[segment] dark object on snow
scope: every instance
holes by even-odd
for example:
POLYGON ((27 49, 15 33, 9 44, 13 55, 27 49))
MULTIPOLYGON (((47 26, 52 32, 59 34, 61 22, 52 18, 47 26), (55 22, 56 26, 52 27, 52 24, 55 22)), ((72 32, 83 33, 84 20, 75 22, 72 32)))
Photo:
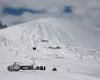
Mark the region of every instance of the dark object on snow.
POLYGON ((32 70, 33 68, 33 66, 32 65, 28 65, 26 66, 20 66, 20 70, 32 70))
POLYGON ((48 40, 41 40, 41 42, 48 42, 48 40))
POLYGON ((46 70, 46 67, 44 66, 38 66, 33 70, 46 70))
POLYGON ((20 69, 20 65, 15 62, 13 65, 8 66, 8 70, 11 71, 19 71, 20 69))
POLYGON ((45 70, 47 68, 44 66, 40 66, 40 70, 45 70))
POLYGON ((33 47, 33 50, 36 50, 36 47, 33 47))
POLYGON ((57 45, 57 49, 60 49, 59 45, 58 47, 57 45))
POLYGON ((70 72, 70 69, 68 68, 66 68, 66 71, 70 72))
POLYGON ((51 49, 58 49, 62 48, 58 46, 56 47, 48 47, 51 49))
POLYGON ((0 21, 0 29, 8 28, 7 27, 7 25, 5 24, 3 25, 0 21))
POLYGON ((57 71, 57 68, 53 68, 52 71, 57 71))
POLYGON ((9 66, 8 65, 8 69, 7 67, 8 71, 13 71, 26 70, 46 70, 46 67, 44 66, 36 66, 35 64, 31 65, 19 65, 17 62, 13 62, 15 63, 9 66))

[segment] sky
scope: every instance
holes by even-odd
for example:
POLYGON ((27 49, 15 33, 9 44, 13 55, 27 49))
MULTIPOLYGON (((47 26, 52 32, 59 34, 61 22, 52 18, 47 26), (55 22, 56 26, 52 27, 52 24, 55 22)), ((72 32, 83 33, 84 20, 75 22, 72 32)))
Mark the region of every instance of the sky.
POLYGON ((61 18, 72 19, 73 22, 75 20, 79 21, 96 29, 100 29, 100 0, 0 0, 0 22, 1 20, 4 24, 5 23, 10 26, 11 25, 19 24, 19 23, 31 21, 31 20, 41 18, 54 17, 61 18))

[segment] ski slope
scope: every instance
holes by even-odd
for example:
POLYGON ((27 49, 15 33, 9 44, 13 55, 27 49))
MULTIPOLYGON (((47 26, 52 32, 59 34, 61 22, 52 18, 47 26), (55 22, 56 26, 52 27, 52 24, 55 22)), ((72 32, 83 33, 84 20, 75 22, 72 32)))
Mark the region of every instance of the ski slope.
POLYGON ((0 80, 14 80, 12 79, 16 78, 16 80, 27 80, 28 78, 31 80, 35 79, 40 80, 40 79, 44 80, 48 79, 53 80, 67 80, 65 79, 72 80, 99 80, 100 75, 100 66, 99 64, 100 60, 100 56, 99 47, 100 49, 99 42, 100 38, 99 36, 100 32, 93 29, 83 24, 79 24, 79 22, 73 22, 70 20, 60 19, 52 18, 49 18, 45 19, 40 19, 36 20, 26 23, 10 27, 6 29, 0 30, 0 80), (36 64, 41 65, 46 65, 47 67, 47 71, 45 72, 33 72, 35 71, 27 72, 20 72, 18 73, 14 72, 14 74, 12 73, 7 72, 7 69, 6 69, 9 64, 12 64, 12 62, 19 62, 22 64, 31 64, 35 62, 36 64), (58 72, 51 72, 51 68, 53 67, 57 67, 58 68, 58 72), (36 47, 36 50, 33 50, 33 47, 36 47), (60 47, 60 49, 55 49, 58 47, 60 47))

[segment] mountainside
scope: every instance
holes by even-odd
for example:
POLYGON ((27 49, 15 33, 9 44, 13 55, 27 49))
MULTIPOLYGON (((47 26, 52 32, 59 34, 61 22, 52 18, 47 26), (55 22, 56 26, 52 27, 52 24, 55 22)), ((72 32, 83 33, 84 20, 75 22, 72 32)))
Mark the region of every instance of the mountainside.
POLYGON ((2 66, 6 66, 9 64, 13 62, 20 62, 24 64, 31 64, 34 62, 39 65, 43 64, 47 66, 49 68, 53 67, 57 67, 63 70, 65 70, 66 65, 69 71, 69 68, 71 71, 78 72, 83 72, 82 74, 86 73, 91 74, 91 72, 95 74, 98 69, 98 68, 100 65, 98 63, 100 59, 100 54, 98 50, 100 46, 99 46, 98 42, 100 39, 99 34, 100 32, 98 32, 88 27, 79 25, 78 22, 72 22, 67 20, 61 19, 50 18, 46 19, 41 19, 33 21, 15 26, 9 27, 10 28, 0 30, 0 64, 3 64, 0 67, 3 70, 7 70, 2 66), (94 47, 89 47, 92 45, 94 45, 94 47), (87 65, 88 64, 90 65, 87 65))
POLYGON ((22 24, 15 26, 10 27, 6 29, 0 31, 0 47, 5 48, 15 49, 15 53, 22 54, 20 53, 27 54, 29 56, 28 54, 33 55, 31 54, 37 53, 49 55, 60 55, 61 57, 69 55, 71 55, 67 53, 73 53, 73 55, 81 55, 81 57, 83 56, 87 57, 85 56, 91 55, 96 58, 97 57, 99 57, 100 55, 98 51, 96 51, 96 47, 97 49, 99 48, 98 44, 99 38, 99 34, 100 32, 98 32, 94 30, 89 28, 89 27, 78 25, 77 22, 72 22, 67 20, 61 19, 51 18, 47 18, 49 19, 41 19, 37 20, 22 24), (35 52, 33 49, 35 46, 37 49, 35 52), (92 45, 94 45, 95 48, 89 47, 92 45), (60 49, 55 49, 58 48, 60 49), (71 47, 71 51, 70 49, 71 47), (17 49, 17 53, 16 51, 17 49))
MULTIPOLYGON (((87 26, 82 23, 82 25, 80 22, 76 22, 78 21, 73 22, 70 20, 59 19, 53 18, 49 18, 45 19, 41 19, 33 21, 19 25, 10 27, 11 28, 5 29, 0 31, 1 35, 0 36, 4 36, 5 34, 5 36, 12 35, 8 37, 12 37, 10 39, 14 37, 15 37, 17 38, 16 39, 20 39, 16 37, 20 37, 25 38, 30 38, 30 40, 33 40, 33 38, 40 40, 45 39, 50 40, 50 42, 53 42, 57 44, 61 43, 66 45, 70 44, 74 45, 83 46, 83 45, 88 48, 90 49, 99 50, 100 48, 99 44, 98 44, 100 39, 100 35, 99 37, 100 32, 95 30, 96 29, 91 28, 87 26), (15 34, 10 34, 13 33, 15 34)), ((13 41, 16 41, 15 40, 14 38, 13 41)), ((18 41, 16 40, 17 42, 21 42, 19 41, 18 41)), ((22 39, 25 40, 27 39, 22 39)))

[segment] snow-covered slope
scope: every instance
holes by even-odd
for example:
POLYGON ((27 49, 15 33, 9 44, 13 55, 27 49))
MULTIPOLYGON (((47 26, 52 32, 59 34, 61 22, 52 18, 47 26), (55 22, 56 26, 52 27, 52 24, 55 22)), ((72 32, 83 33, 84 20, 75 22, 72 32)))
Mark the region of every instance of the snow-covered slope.
POLYGON ((99 43, 98 45, 100 39, 99 34, 100 32, 94 30, 84 25, 84 27, 79 24, 77 23, 79 22, 71 22, 70 20, 58 19, 53 18, 50 18, 46 19, 41 19, 33 21, 15 26, 10 27, 6 29, 0 30, 0 64, 2 64, 2 66, 0 66, 2 70, 6 70, 6 67, 2 67, 5 65, 6 66, 10 63, 17 61, 18 62, 31 64, 34 62, 35 62, 40 65, 41 64, 43 64, 47 66, 49 70, 52 67, 58 67, 60 71, 65 71, 67 67, 68 71, 70 68, 72 72, 78 72, 78 73, 82 72, 82 74, 86 73, 90 74, 99 73, 98 67, 100 67, 100 66, 98 63, 100 58, 99 47, 100 49, 99 43), (36 51, 32 49, 36 47, 36 51), (83 66, 81 66, 83 62, 84 63, 83 66), (92 47, 90 46, 95 45, 92 47), (89 70, 85 69, 88 68, 89 70), (96 63, 96 67, 95 65, 96 63), (90 65, 87 65, 88 64, 90 65), (97 71, 98 69, 98 72, 97 71))
POLYGON ((76 56, 83 59, 84 57, 87 58, 95 58, 95 59, 100 57, 100 55, 98 51, 95 50, 98 49, 100 47, 99 44, 98 45, 100 39, 99 34, 100 32, 98 32, 86 26, 84 26, 84 27, 78 24, 78 22, 72 22, 69 20, 60 19, 52 18, 48 18, 46 19, 41 19, 37 20, 22 24, 15 26, 10 27, 6 29, 0 31, 0 47, 3 48, 8 49, 14 53, 26 59, 27 58, 31 59, 30 60, 35 56, 37 56, 44 59, 44 56, 46 59, 48 55, 50 58, 50 56, 58 58, 64 58, 70 56, 71 56, 71 58, 76 56), (37 49, 35 52, 33 49, 35 46, 37 49), (60 49, 55 49, 58 47, 60 47, 60 49), (94 45, 94 47, 91 46, 94 45), (91 49, 92 47, 93 49, 93 50, 91 49))

